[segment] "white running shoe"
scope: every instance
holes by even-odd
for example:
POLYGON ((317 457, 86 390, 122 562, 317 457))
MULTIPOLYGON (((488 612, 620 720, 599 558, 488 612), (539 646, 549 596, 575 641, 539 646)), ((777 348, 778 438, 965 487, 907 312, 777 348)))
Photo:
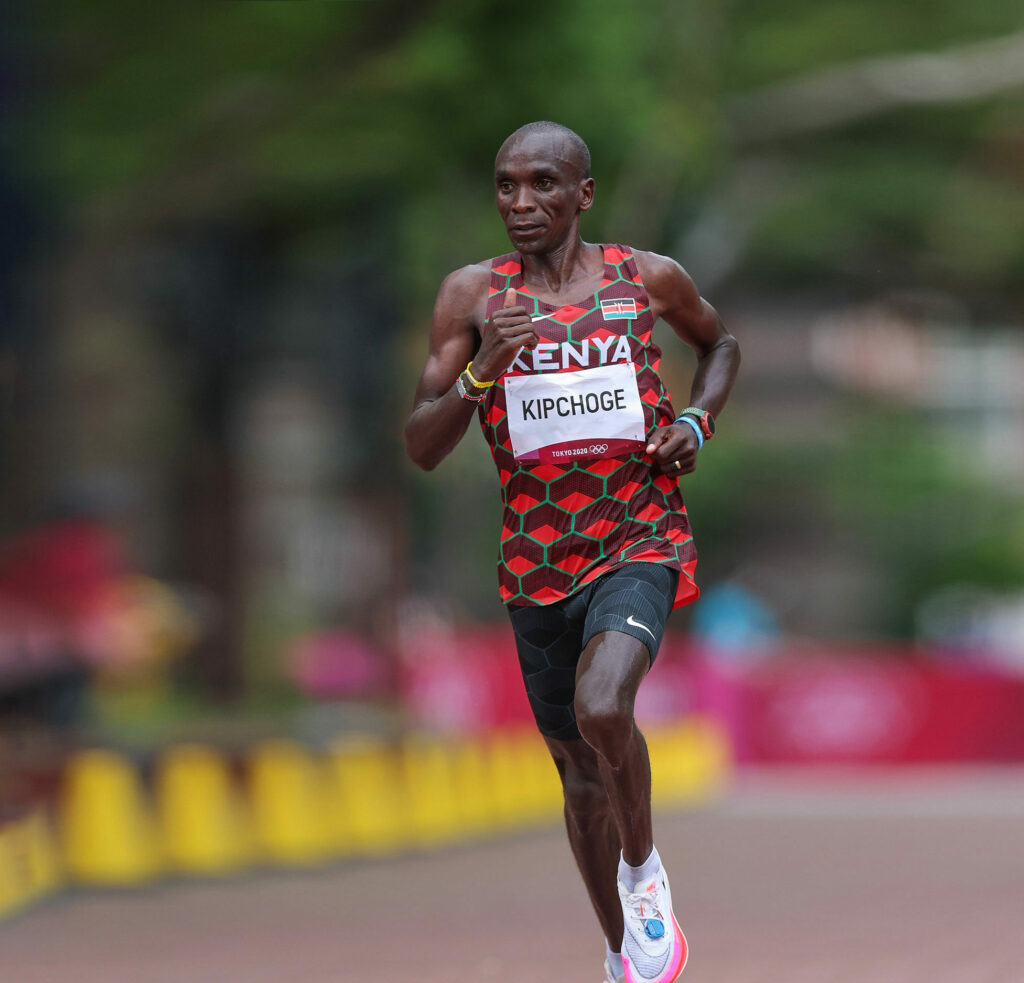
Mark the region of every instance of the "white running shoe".
POLYGON ((625 983, 625 975, 614 976, 611 968, 607 959, 605 959, 604 966, 606 977, 604 983, 625 983))
POLYGON ((619 881, 618 888, 623 910, 625 928, 622 949, 625 983, 671 983, 679 978, 685 967, 688 956, 687 942, 673 914, 670 889, 667 876, 663 868, 653 876, 639 883, 631 893, 619 881))

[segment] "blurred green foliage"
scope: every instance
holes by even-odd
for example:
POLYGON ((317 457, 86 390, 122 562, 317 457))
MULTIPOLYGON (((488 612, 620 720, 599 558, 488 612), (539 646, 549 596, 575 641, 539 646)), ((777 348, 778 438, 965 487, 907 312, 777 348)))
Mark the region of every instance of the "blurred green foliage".
POLYGON ((186 18, 159 8, 133 8, 109 1, 58 3, 59 16, 46 30, 47 83, 32 122, 44 166, 67 203, 118 202, 129 208, 148 192, 171 196, 177 210, 224 213, 260 204, 289 209, 295 222, 341 218, 354 201, 376 198, 395 228, 410 308, 419 311, 450 267, 488 254, 504 243, 490 213, 488 167, 505 133, 529 118, 556 118, 579 130, 592 145, 599 192, 591 227, 645 231, 662 250, 677 245, 679 218, 702 208, 706 195, 729 195, 731 181, 744 161, 770 158, 785 188, 754 220, 749 257, 734 275, 880 277, 856 262, 868 253, 884 274, 888 264, 909 265, 920 278, 964 289, 1006 290, 1020 300, 1024 195, 1016 153, 1001 161, 1000 146, 1015 142, 1022 116, 1019 95, 902 109, 783 140, 749 141, 731 126, 732 98, 808 73, 860 59, 949 49, 1021 29, 1021 14, 1000 0, 935 4, 790 0, 780 3, 571 0, 555 5, 530 0, 507 12, 484 0, 461 2, 222 3, 191 8, 186 18), (950 248, 978 230, 985 240, 978 251, 950 248))
MULTIPOLYGON (((1021 11, 1003 0, 891 4, 882 0, 785 0, 781 2, 530 0, 508 8, 483 0, 458 2, 221 3, 177 9, 79 0, 48 6, 36 40, 45 70, 25 128, 42 176, 73 223, 98 235, 223 222, 254 213, 271 215, 297 251, 319 241, 357 251, 366 243, 386 257, 401 327, 390 384, 397 433, 425 347, 425 328, 436 285, 449 270, 508 248, 491 203, 491 161, 504 135, 527 120, 550 117, 577 129, 591 145, 599 194, 584 234, 668 252, 699 269, 705 257, 691 233, 706 224, 727 228, 731 260, 716 274, 712 298, 738 287, 780 293, 812 287, 857 299, 897 285, 941 291, 1007 323, 1019 323, 1024 297, 1023 103, 1019 86, 964 100, 893 106, 788 135, 745 132, 743 111, 779 83, 803 79, 813 90, 815 73, 876 58, 951 52, 1024 29, 1021 11)), ((847 527, 891 583, 891 609, 880 613, 877 627, 906 632, 912 604, 945 576, 1022 582, 1024 570, 998 523, 1021 524, 1019 501, 955 471, 911 414, 898 431, 899 454, 880 453, 875 420, 866 408, 857 426, 832 448, 719 442, 692 488, 691 505, 708 540, 729 555, 742 556, 752 510, 749 489, 847 527)), ((442 535, 445 498, 430 478, 409 478, 417 555, 432 556, 442 535)), ((467 532, 478 568, 491 564, 494 543, 481 518, 467 532)))

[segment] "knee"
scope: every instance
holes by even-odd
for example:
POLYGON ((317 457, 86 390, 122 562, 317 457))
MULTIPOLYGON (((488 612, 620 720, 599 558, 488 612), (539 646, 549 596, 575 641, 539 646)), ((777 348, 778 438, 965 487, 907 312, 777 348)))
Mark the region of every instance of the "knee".
POLYGON ((608 761, 614 767, 619 765, 631 740, 634 726, 632 705, 614 693, 596 693, 580 687, 576 695, 575 706, 577 725, 584 740, 608 761))

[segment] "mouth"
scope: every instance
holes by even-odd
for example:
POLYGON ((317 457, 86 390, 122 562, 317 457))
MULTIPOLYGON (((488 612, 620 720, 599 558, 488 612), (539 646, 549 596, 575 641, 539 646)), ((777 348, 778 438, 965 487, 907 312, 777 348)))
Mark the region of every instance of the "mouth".
POLYGON ((509 233, 519 236, 527 236, 535 234, 543 230, 543 226, 538 224, 522 224, 509 227, 509 233))

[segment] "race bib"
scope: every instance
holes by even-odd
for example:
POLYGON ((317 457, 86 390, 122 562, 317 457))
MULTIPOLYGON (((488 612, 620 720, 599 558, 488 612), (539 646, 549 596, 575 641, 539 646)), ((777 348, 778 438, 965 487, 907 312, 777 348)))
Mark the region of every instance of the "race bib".
POLYGON ((506 377, 505 386, 507 417, 512 447, 516 460, 553 463, 609 457, 634 452, 645 443, 644 415, 632 362, 618 362, 571 372, 546 373, 506 377))

